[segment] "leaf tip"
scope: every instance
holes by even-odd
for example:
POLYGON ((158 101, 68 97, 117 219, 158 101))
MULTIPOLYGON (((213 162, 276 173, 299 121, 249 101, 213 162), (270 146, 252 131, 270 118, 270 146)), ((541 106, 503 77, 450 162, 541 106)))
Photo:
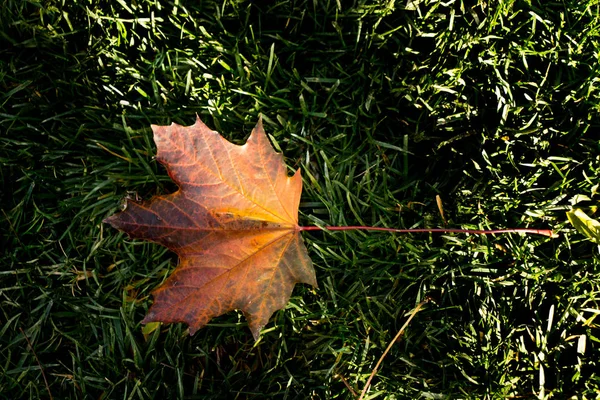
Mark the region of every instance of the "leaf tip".
POLYGON ((267 134, 264 132, 263 121, 262 114, 260 114, 258 120, 254 129, 255 130, 259 132, 263 131, 263 134, 267 134))
POLYGON ((118 217, 118 214, 113 214, 115 215, 112 215, 103 219, 102 222, 110 225, 116 228, 116 221, 118 217))
POLYGON ((159 322, 155 320, 155 313, 151 311, 150 310, 141 322, 142 324, 146 324, 154 322, 159 322))
POLYGON ((248 324, 248 327, 255 341, 259 340, 261 333, 261 331, 268 322, 271 315, 265 321, 263 318, 250 314, 246 312, 243 312, 248 324))
POLYGON ((263 326, 259 326, 255 327, 250 327, 250 330, 255 341, 258 341, 260 338, 261 331, 263 326))

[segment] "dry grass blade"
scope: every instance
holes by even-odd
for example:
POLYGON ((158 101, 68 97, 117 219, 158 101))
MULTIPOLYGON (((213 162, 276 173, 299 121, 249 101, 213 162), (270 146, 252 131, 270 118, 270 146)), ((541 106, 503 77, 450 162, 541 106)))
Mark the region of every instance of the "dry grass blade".
POLYGON ((30 348, 39 367, 49 396, 50 400, 53 400, 53 397, 49 387, 48 381, 44 371, 44 369, 40 362, 38 357, 28 337, 22 328, 19 328, 23 336, 27 342, 29 347, 30 348))
POLYGON ((415 315, 420 311, 424 304, 428 302, 428 299, 425 299, 416 306, 411 313, 409 317, 406 321, 393 339, 389 344, 380 358, 368 379, 360 395, 359 400, 363 400, 363 399, 369 388, 372 380, 376 374, 384 359, 391 349, 394 344, 400 337, 404 332, 407 327, 415 315))

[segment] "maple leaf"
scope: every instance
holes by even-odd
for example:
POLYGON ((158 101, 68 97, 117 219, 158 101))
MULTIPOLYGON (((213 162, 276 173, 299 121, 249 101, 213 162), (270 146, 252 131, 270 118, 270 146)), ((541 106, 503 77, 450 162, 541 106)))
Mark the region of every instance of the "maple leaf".
POLYGON ((260 119, 245 144, 241 146, 230 143, 197 118, 196 124, 188 127, 172 124, 168 126, 152 126, 158 161, 165 165, 171 178, 180 187, 176 193, 152 198, 149 202, 141 204, 128 200, 124 211, 104 220, 114 227, 125 232, 131 237, 157 242, 178 254, 180 263, 166 281, 153 292, 154 302, 143 322, 188 323, 191 335, 207 324, 212 318, 236 309, 243 311, 255 340, 274 312, 285 307, 297 282, 317 286, 314 268, 304 245, 298 224, 298 209, 302 187, 300 170, 288 177, 282 155, 272 148, 265 133, 260 119))

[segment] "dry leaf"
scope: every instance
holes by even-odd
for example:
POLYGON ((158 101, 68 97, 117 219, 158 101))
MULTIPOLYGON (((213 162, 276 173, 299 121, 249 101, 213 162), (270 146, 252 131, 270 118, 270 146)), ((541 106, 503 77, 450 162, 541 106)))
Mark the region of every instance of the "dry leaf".
POLYGON ((154 302, 143 322, 188 323, 191 335, 204 326, 213 318, 235 309, 243 311, 255 340, 274 312, 285 307, 296 283, 307 283, 317 287, 314 269, 300 234, 298 223, 298 209, 302 188, 300 170, 289 178, 282 156, 271 147, 260 120, 243 146, 231 144, 218 133, 211 130, 198 118, 193 126, 185 127, 175 124, 168 126, 152 126, 157 147, 157 160, 166 166, 170 176, 180 187, 174 194, 157 196, 142 205, 128 199, 125 211, 104 220, 114 227, 128 233, 130 237, 154 241, 169 248, 179 255, 179 265, 163 285, 153 292, 154 302))

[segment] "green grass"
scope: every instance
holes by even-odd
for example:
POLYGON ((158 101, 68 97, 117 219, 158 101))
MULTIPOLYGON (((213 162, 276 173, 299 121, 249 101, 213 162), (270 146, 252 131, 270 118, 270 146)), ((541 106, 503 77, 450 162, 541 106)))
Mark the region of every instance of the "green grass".
POLYGON ((5 0, 0 10, 0 398, 67 398, 122 399, 209 398, 356 398, 385 349, 419 301, 430 299, 386 357, 367 398, 596 398, 600 392, 599 357, 600 248, 570 227, 565 215, 575 194, 590 197, 579 205, 593 216, 600 179, 599 105, 600 4, 593 0, 468 2, 464 1, 267 1, 62 1, 5 0), (305 183, 300 211, 302 224, 367 225, 410 228, 444 226, 434 196, 441 195, 448 226, 470 228, 538 227, 559 230, 559 239, 530 236, 404 235, 357 232, 304 232, 321 287, 297 286, 287 308, 275 314, 255 344, 242 316, 236 312, 218 318, 191 338, 182 324, 164 326, 144 337, 140 322, 152 301, 150 294, 176 265, 176 256, 157 245, 130 240, 101 221, 118 210, 126 196, 144 198, 175 190, 166 172, 155 160, 150 124, 193 124, 196 114, 234 143, 243 142, 261 114, 274 144, 283 152, 290 169, 301 168, 305 183))

